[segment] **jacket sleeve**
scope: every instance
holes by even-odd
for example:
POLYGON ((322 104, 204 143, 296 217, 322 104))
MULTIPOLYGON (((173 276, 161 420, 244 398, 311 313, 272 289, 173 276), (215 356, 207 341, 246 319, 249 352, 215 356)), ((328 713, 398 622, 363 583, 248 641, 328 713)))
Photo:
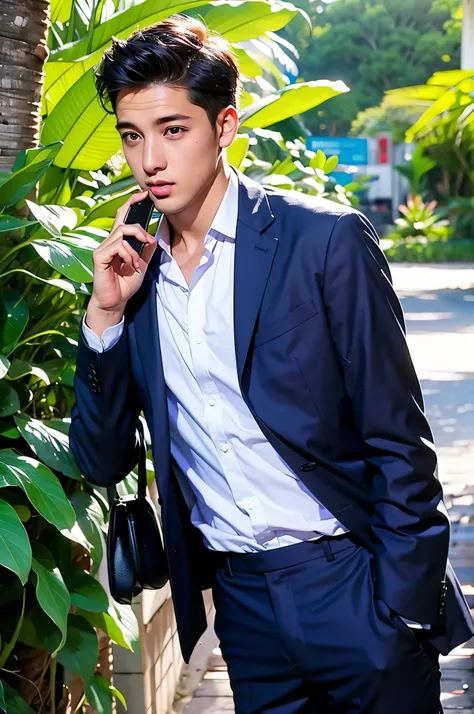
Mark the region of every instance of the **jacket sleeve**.
POLYGON ((101 353, 89 347, 85 340, 82 325, 80 329, 74 386, 76 400, 71 411, 71 423, 69 433, 70 447, 80 470, 91 483, 100 486, 109 486, 120 482, 135 466, 138 461, 139 439, 137 428, 140 406, 133 385, 129 361, 128 338, 127 331, 123 330, 119 340, 109 349, 101 353))
POLYGON ((440 593, 445 575, 449 541, 449 521, 442 500, 442 488, 437 477, 437 462, 432 433, 424 412, 423 397, 406 342, 406 331, 402 309, 392 285, 391 273, 372 223, 356 211, 338 217, 327 247, 323 280, 323 291, 331 333, 342 367, 345 387, 352 403, 354 419, 366 446, 365 459, 370 480, 372 511, 372 530, 375 547, 374 568, 375 593, 396 612, 412 620, 428 623, 433 622, 438 614, 440 593))

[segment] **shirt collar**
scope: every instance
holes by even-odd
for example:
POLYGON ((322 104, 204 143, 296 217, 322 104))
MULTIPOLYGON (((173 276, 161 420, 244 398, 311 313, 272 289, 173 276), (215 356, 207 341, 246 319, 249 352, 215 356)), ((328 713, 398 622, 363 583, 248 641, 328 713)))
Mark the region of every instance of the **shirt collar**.
MULTIPOLYGON (((236 171, 230 166, 230 178, 226 192, 221 202, 205 240, 206 243, 213 238, 235 240, 237 226, 239 185, 236 171)), ((168 221, 165 215, 162 214, 159 221, 156 232, 156 239, 159 246, 171 257, 170 240, 170 230, 168 221)))

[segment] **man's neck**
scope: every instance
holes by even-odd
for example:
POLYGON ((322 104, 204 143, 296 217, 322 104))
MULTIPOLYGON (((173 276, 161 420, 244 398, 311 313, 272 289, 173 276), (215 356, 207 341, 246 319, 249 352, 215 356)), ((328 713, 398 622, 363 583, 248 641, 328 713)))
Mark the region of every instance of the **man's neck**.
POLYGON ((172 250, 178 246, 180 251, 191 255, 201 251, 205 239, 227 190, 229 184, 231 167, 227 166, 226 170, 222 169, 216 177, 203 199, 199 198, 198 208, 194 207, 188 215, 181 214, 167 218, 170 232, 170 246, 172 250))

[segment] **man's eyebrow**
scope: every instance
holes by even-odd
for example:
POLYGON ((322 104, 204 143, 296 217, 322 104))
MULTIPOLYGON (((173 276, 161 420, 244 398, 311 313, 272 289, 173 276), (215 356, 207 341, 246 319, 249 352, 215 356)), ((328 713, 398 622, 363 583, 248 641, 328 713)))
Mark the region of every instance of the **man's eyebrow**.
MULTIPOLYGON (((187 120, 193 118, 187 115, 177 114, 167 116, 156 119, 153 123, 158 126, 172 121, 181 120, 187 120)), ((119 121, 115 126, 116 130, 127 128, 137 128, 132 122, 126 121, 119 121)))

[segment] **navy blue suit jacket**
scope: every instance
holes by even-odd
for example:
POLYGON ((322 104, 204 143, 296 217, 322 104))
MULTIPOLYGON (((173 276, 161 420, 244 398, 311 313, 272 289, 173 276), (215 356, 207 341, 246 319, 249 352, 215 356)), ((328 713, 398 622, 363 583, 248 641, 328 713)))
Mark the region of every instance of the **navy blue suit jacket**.
MULTIPOLYGON (((262 186, 239 171, 239 203, 235 255, 235 347, 241 393, 267 439, 321 502, 340 520, 364 546, 374 553, 375 593, 401 616, 432 625, 432 643, 444 654, 474 633, 473 623, 458 583, 447 560, 450 529, 447 517, 436 508, 443 491, 437 477, 432 434, 424 413, 422 394, 406 344, 403 311, 392 287, 390 271, 372 224, 360 213, 326 200, 262 186)), ((117 345, 100 355, 88 347, 81 334, 78 349, 70 443, 80 470, 91 483, 105 486, 120 482, 137 463, 136 424, 142 410, 150 430, 172 591, 183 655, 187 661, 206 624, 201 590, 209 586, 206 552, 200 532, 193 526, 171 467, 168 415, 158 332, 155 284, 162 252, 157 248, 141 288, 126 306, 124 331, 117 345)))

